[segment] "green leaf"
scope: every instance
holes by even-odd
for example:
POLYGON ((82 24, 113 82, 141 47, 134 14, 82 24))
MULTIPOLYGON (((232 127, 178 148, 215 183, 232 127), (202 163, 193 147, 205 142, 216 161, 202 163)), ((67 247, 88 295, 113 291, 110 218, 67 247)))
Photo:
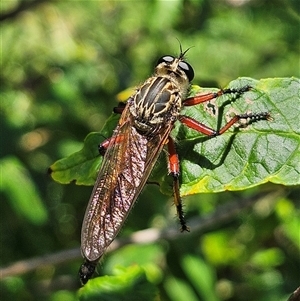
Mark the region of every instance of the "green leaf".
POLYGON ((118 275, 112 276, 108 276, 98 277, 90 280, 84 287, 80 289, 79 294, 79 300, 86 300, 90 301, 94 300, 111 301, 123 300, 124 301, 128 300, 145 301, 155 300, 157 293, 157 289, 154 283, 147 276, 147 269, 135 265, 127 268, 119 269, 118 275))
POLYGON ((74 301, 79 300, 76 297, 74 292, 65 290, 59 290, 51 295, 50 301, 74 301))
POLYGON ((182 280, 178 278, 168 277, 164 283, 164 287, 168 296, 170 300, 175 301, 180 301, 184 300, 195 301, 199 300, 192 288, 191 288, 187 282, 182 280))
MULTIPOLYGON (((296 78, 280 78, 256 80, 248 78, 240 78, 231 82, 227 87, 234 88, 250 85, 252 89, 238 98, 229 95, 223 96, 202 105, 184 108, 182 114, 189 116, 217 130, 228 121, 232 113, 259 112, 270 112, 273 121, 260 121, 245 127, 233 127, 222 135, 214 138, 207 137, 177 122, 172 134, 176 141, 178 154, 181 161, 181 196, 204 192, 218 192, 226 190, 242 190, 268 182, 286 185, 294 185, 299 184, 299 164, 300 160, 299 147, 299 118, 300 114, 298 105, 300 80, 296 78)), ((90 185, 94 183, 102 159, 98 154, 97 145, 107 137, 111 135, 119 117, 114 114, 108 120, 100 133, 91 133, 85 140, 83 149, 67 158, 58 161, 50 167, 52 178, 61 183, 68 183, 74 180, 77 184, 90 185)), ((171 178, 167 173, 166 159, 161 156, 152 173, 149 180, 157 182, 161 185, 162 192, 171 193, 171 178)), ((197 86, 193 86, 190 95, 217 90, 215 89, 202 89, 197 86)))
POLYGON ((119 115, 113 114, 107 121, 104 126, 101 132, 97 132, 91 133, 85 138, 83 148, 79 151, 73 154, 66 158, 59 160, 49 167, 49 171, 53 179, 58 182, 62 184, 67 184, 74 181, 78 185, 93 185, 95 181, 96 177, 102 161, 102 157, 99 153, 98 149, 98 145, 107 138, 111 136, 113 130, 116 126, 117 122, 119 119, 119 115))
POLYGON ((281 265, 284 261, 285 256, 281 249, 277 248, 270 248, 266 250, 261 250, 255 253, 253 257, 251 258, 251 262, 256 268, 263 269, 268 269, 281 265))
POLYGON ((159 245, 153 244, 139 245, 135 244, 131 244, 121 248, 118 252, 115 252, 106 258, 105 263, 104 272, 108 274, 114 269, 116 262, 120 265, 124 267, 130 266, 134 264, 138 265, 143 266, 150 262, 158 265, 163 259, 165 254, 165 250, 159 245))
MULTIPOLYGON (((239 99, 225 108, 225 112, 243 113, 248 112, 270 112, 274 121, 259 121, 237 131, 233 128, 222 135, 208 140, 204 139, 197 133, 181 125, 177 126, 182 171, 181 192, 183 196, 201 192, 217 192, 227 190, 241 190, 268 182, 285 185, 294 185, 299 184, 300 160, 299 145, 300 141, 299 118, 300 114, 298 102, 300 80, 295 78, 281 78, 256 80, 248 78, 241 78, 230 83, 229 88, 251 85, 252 90, 246 93, 239 99)), ((192 107, 187 114, 213 127, 216 121, 213 117, 203 110, 203 106, 192 107)), ((217 100, 220 105, 224 100, 223 96, 217 100)), ((223 119, 222 124, 226 123, 223 119)))
POLYGON ((7 156, 0 161, 1 178, 0 185, 0 190, 7 194, 8 199, 13 207, 17 213, 23 216, 27 219, 34 224, 43 224, 47 219, 47 211, 41 199, 38 191, 27 170, 21 162, 15 157, 11 156, 7 156))
POLYGON ((190 281, 193 285, 197 291, 202 297, 202 300, 211 301, 217 301, 221 300, 217 297, 215 290, 216 282, 216 277, 213 269, 200 258, 195 256, 188 255, 183 258, 182 267, 190 281))

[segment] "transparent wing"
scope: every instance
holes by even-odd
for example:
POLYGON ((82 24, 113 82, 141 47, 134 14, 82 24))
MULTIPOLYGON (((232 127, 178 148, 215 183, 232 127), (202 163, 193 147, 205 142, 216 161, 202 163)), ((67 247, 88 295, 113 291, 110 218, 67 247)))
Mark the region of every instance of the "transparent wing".
POLYGON ((166 127, 151 137, 139 134, 132 125, 127 106, 122 114, 119 124, 114 132, 113 136, 104 156, 103 163, 100 170, 87 207, 83 223, 81 237, 81 245, 82 253, 87 260, 94 261, 99 259, 117 235, 123 224, 130 210, 141 191, 167 139, 172 128, 172 124, 166 125, 166 127), (115 138, 120 136, 120 140, 115 138))

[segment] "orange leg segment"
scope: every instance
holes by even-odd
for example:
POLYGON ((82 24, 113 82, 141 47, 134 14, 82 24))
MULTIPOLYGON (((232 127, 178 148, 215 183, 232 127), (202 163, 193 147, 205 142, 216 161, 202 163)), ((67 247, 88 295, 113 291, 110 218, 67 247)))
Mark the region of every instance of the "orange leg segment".
POLYGON ((174 203, 176 207, 177 213, 177 215, 179 219, 181 227, 181 232, 186 231, 190 231, 188 225, 187 227, 186 222, 185 220, 182 205, 182 201, 180 196, 179 187, 179 160, 178 156, 176 152, 175 145, 173 140, 170 136, 168 142, 169 171, 173 178, 173 187, 174 203))

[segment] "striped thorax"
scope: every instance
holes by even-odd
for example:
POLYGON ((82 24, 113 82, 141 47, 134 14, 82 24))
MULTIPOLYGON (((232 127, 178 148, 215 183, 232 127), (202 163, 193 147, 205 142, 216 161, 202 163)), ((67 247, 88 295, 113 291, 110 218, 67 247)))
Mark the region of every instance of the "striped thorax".
POLYGON ((128 100, 129 104, 129 109, 133 118, 133 124, 139 132, 150 134, 154 134, 167 122, 174 122, 176 121, 182 106, 182 101, 186 98, 190 86, 190 82, 194 76, 194 72, 192 68, 188 63, 184 61, 183 54, 176 58, 172 56, 165 56, 159 59, 155 71, 154 75, 147 80, 139 87, 134 95, 128 100))

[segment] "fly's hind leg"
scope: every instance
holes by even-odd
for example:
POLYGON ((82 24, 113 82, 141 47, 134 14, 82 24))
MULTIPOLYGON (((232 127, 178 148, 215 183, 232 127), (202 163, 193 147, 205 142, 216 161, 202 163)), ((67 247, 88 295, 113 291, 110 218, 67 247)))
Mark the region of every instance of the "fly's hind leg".
POLYGON ((104 156, 104 155, 106 151, 109 147, 111 145, 117 143, 117 144, 122 142, 124 138, 124 136, 123 135, 119 135, 117 136, 111 137, 105 140, 100 144, 98 146, 98 150, 100 155, 104 156))
POLYGON ((168 142, 168 153, 169 171, 173 178, 173 189, 174 203, 176 207, 177 213, 181 227, 181 232, 186 231, 190 231, 189 227, 186 224, 183 211, 182 202, 180 195, 179 188, 179 160, 178 155, 176 152, 175 145, 173 140, 170 136, 168 142))
POLYGON ((246 121, 245 125, 262 120, 272 121, 272 118, 268 112, 262 112, 260 113, 250 113, 240 114, 236 115, 229 120, 221 129, 217 130, 215 130, 196 120, 190 117, 184 115, 180 115, 178 119, 180 122, 193 129, 203 134, 208 136, 213 137, 221 135, 226 132, 229 128, 237 122, 244 119, 246 121))

